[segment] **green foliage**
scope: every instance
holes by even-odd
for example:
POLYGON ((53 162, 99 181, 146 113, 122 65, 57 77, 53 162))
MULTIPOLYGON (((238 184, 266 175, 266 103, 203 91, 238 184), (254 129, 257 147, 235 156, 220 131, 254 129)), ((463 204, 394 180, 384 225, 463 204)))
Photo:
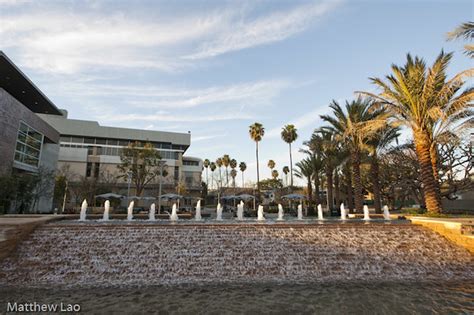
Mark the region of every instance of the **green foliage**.
POLYGON ((259 182, 261 190, 268 190, 281 189, 283 186, 281 180, 277 179, 265 179, 259 182))

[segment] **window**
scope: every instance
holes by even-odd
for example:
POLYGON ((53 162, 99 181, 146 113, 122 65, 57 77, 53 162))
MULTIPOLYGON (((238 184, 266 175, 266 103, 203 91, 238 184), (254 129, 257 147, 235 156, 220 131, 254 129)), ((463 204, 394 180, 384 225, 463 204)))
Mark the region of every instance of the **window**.
POLYGON ((31 166, 38 167, 42 144, 43 142, 43 135, 35 130, 24 123, 20 121, 20 125, 18 133, 16 146, 14 159, 18 162, 30 165, 31 166))
POLYGON ((183 165, 192 166, 199 166, 199 162, 198 161, 188 160, 183 160, 183 165))

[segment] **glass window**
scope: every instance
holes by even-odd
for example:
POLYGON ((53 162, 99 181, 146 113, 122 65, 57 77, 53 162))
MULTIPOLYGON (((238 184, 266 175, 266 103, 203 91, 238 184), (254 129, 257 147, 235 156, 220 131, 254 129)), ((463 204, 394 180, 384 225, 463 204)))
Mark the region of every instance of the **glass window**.
POLYGON ((86 137, 85 139, 84 137, 84 143, 89 144, 94 144, 95 142, 95 138, 86 137))
POLYGON ((106 142, 106 139, 98 138, 96 138, 96 144, 104 144, 105 146, 106 142))
POLYGON ((71 137, 69 136, 60 136, 60 142, 71 142, 71 137))
POLYGON ((39 160, 43 138, 43 135, 27 125, 21 121, 18 133, 14 159, 18 162, 24 163, 32 166, 37 167, 39 163, 39 160))
POLYGON ((71 142, 76 143, 83 143, 84 138, 80 137, 72 137, 71 140, 71 142))
POLYGON ((118 140, 114 139, 107 139, 107 145, 118 145, 118 140))

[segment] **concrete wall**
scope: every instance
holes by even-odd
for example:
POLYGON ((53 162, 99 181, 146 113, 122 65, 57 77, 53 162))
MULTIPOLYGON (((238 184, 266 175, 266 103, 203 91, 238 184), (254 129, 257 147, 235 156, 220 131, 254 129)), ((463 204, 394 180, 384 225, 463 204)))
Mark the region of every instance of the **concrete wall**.
POLYGON ((0 174, 11 174, 17 136, 20 122, 22 120, 33 128, 44 135, 48 142, 58 143, 59 139, 59 133, 26 107, 18 101, 2 88, 0 88, 0 170, 0 174))

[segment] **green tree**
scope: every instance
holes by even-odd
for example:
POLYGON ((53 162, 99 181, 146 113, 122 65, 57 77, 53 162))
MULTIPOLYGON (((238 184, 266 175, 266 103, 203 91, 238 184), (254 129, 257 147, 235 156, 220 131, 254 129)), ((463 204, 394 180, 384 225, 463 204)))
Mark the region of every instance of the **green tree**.
MULTIPOLYGON (((472 40, 474 37, 474 22, 467 22, 462 24, 457 28, 453 31, 448 33, 448 40, 452 40, 456 39, 463 38, 467 40, 472 40)), ((470 44, 466 44, 464 47, 465 49, 464 53, 468 56, 472 58, 474 58, 474 45, 470 44)))
POLYGON ((242 187, 244 187, 244 172, 246 171, 247 167, 246 163, 245 162, 241 162, 239 165, 239 168, 242 174, 242 187))
POLYGON ((222 158, 217 158, 215 164, 216 162, 217 168, 218 166, 219 177, 218 184, 218 188, 221 188, 222 186, 222 174, 221 170, 223 163, 222 158))
POLYGON ((203 162, 203 166, 206 170, 206 188, 209 183, 208 178, 208 172, 210 164, 210 160, 209 159, 205 159, 203 162))
POLYGON ((260 184, 259 163, 259 155, 258 144, 262 139, 264 135, 265 131, 263 125, 257 122, 256 122, 250 126, 249 127, 249 133, 250 137, 256 144, 256 152, 257 172, 257 189, 260 194, 260 184))
POLYGON ((295 176, 299 178, 304 179, 306 180, 307 188, 307 197, 309 204, 311 204, 312 196, 312 182, 311 180, 314 172, 313 165, 313 164, 310 158, 305 158, 295 164, 296 168, 295 172, 295 176))
POLYGON ((281 136, 282 140, 288 143, 289 147, 290 167, 290 186, 293 186, 293 171, 292 154, 291 144, 298 138, 297 130, 294 125, 290 124, 288 124, 282 128, 281 136))
POLYGON ((288 186, 288 175, 290 172, 290 170, 288 166, 284 166, 282 170, 282 171, 285 175, 285 186, 288 186))
POLYGON ((472 102, 474 97, 474 88, 470 87, 465 90, 461 91, 468 77, 472 75, 472 69, 460 73, 448 80, 446 70, 452 57, 451 53, 441 52, 431 67, 427 68, 425 61, 418 57, 413 58, 409 53, 407 57, 407 63, 403 66, 392 65, 393 74, 386 76, 386 81, 378 78, 371 78, 372 83, 382 89, 381 93, 377 95, 372 93, 361 92, 374 98, 378 105, 386 109, 398 123, 409 127, 412 131, 416 152, 420 166, 420 175, 423 185, 425 201, 428 212, 433 213, 440 213, 442 209, 440 189, 438 178, 438 157, 436 143, 454 128, 472 126, 473 120, 472 102))
POLYGON ((343 141, 350 151, 351 155, 352 169, 354 180, 354 191, 355 207, 357 211, 361 212, 363 204, 363 190, 360 167, 363 152, 368 148, 367 142, 380 130, 387 125, 387 121, 388 115, 381 109, 375 110, 371 110, 372 102, 368 99, 359 98, 351 102, 346 101, 345 110, 334 100, 329 106, 333 111, 333 116, 327 115, 323 115, 320 117, 331 125, 325 128, 335 134, 339 141, 343 141))
POLYGON ((121 162, 117 167, 120 173, 119 178, 127 180, 130 173, 131 177, 131 180, 135 187, 137 196, 140 196, 147 185, 160 175, 160 164, 161 157, 158 152, 151 143, 147 143, 143 144, 139 142, 129 143, 127 147, 122 149, 121 158, 121 162))
POLYGON ((211 190, 214 185, 214 171, 215 171, 217 167, 215 162, 211 162, 209 167, 211 171, 211 177, 212 181, 211 182, 211 186, 210 188, 211 190))
POLYGON ((271 174, 273 179, 278 179, 279 173, 277 170, 272 170, 272 173, 271 174))
POLYGON ((236 186, 235 177, 236 179, 237 174, 237 170, 234 168, 232 168, 230 174, 232 178, 233 184, 233 188, 237 187, 236 186))
POLYGON ((222 158, 222 163, 225 168, 226 176, 226 187, 228 187, 229 183, 229 177, 228 179, 229 174, 228 169, 231 160, 229 155, 227 154, 225 154, 222 158))
POLYGON ((276 164, 274 160, 269 160, 267 164, 267 165, 270 169, 272 172, 274 168, 275 168, 276 164))

